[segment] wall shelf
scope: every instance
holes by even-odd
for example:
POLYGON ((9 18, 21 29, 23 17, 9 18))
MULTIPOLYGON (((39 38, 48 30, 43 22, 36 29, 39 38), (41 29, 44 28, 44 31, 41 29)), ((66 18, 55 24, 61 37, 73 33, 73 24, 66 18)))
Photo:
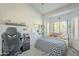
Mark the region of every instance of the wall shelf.
POLYGON ((9 25, 18 26, 27 26, 25 24, 21 24, 13 23, 5 23, 5 25, 9 25))

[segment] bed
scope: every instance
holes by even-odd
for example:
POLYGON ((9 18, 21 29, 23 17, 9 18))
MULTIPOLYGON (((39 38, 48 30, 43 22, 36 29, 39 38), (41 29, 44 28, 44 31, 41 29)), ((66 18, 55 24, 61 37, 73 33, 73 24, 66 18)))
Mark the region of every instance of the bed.
POLYGON ((46 53, 46 55, 51 56, 62 56, 66 55, 67 46, 66 45, 65 41, 62 40, 57 38, 44 37, 42 38, 40 38, 36 41, 35 48, 42 51, 46 53))

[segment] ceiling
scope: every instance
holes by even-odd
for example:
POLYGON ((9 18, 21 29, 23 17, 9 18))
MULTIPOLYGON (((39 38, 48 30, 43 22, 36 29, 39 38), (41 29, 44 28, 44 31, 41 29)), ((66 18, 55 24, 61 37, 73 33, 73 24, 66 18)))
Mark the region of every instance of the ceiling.
POLYGON ((44 14, 48 13, 52 11, 56 11, 55 10, 64 6, 68 5, 68 3, 31 3, 29 4, 39 12, 42 14, 44 14))

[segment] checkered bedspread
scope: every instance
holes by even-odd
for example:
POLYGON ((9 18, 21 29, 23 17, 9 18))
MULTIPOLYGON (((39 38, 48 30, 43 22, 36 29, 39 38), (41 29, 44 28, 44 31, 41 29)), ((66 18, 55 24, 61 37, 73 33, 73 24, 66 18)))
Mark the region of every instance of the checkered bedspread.
POLYGON ((61 40, 55 40, 55 39, 51 40, 49 38, 42 38, 42 39, 38 39, 36 43, 35 46, 37 49, 40 49, 42 51, 46 52, 48 56, 49 55, 49 56, 62 56, 65 55, 66 52, 66 45, 64 41, 61 41, 61 40), (43 39, 44 39, 44 40, 43 39), (48 40, 47 40, 48 39, 48 40))

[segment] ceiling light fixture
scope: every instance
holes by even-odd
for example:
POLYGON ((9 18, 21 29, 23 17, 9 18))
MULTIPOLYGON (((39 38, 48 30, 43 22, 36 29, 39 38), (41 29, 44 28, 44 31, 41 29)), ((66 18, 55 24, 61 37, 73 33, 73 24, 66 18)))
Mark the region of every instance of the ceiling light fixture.
POLYGON ((44 5, 44 3, 41 3, 41 5, 44 5))

